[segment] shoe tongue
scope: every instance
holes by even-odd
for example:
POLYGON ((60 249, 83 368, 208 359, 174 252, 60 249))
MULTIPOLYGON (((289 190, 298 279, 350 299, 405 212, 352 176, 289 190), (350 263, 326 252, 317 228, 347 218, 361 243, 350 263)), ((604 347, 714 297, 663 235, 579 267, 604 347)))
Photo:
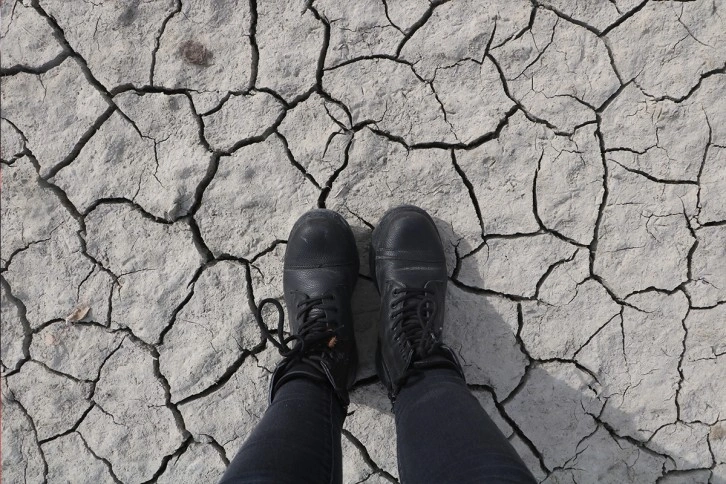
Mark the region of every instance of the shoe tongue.
POLYGON ((314 318, 319 316, 322 318, 327 318, 326 311, 318 307, 316 307, 308 311, 308 317, 310 318, 314 318))
MULTIPOLYGON (((421 345, 417 345, 414 349, 414 361, 426 359, 430 358, 437 353, 436 349, 431 350, 427 352, 426 349, 426 345, 424 344, 422 349, 421 345)), ((437 339, 431 334, 429 333, 424 335, 421 337, 426 339, 431 340, 429 347, 436 344, 437 339)))
POLYGON ((315 319, 320 319, 326 322, 325 326, 330 328, 330 322, 332 321, 331 316, 325 309, 316 306, 307 311, 306 320, 315 319))
POLYGON ((306 285, 306 286, 298 298, 298 301, 307 303, 307 300, 316 300, 324 298, 321 304, 317 304, 308 310, 307 313, 310 318, 321 316, 323 317, 330 316, 320 305, 325 306, 330 305, 330 301, 328 297, 331 293, 330 288, 322 285, 316 281, 312 281, 306 285))

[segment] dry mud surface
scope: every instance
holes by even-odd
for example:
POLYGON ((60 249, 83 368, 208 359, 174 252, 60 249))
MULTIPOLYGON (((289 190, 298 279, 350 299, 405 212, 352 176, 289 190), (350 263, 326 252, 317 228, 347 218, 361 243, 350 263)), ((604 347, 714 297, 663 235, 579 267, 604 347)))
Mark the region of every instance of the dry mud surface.
POLYGON ((356 232, 363 264, 354 304, 362 362, 343 439, 345 482, 398 482, 391 408, 370 364, 378 302, 364 260, 371 231, 386 208, 405 202, 422 206, 434 215, 446 244, 450 274, 445 338, 464 362, 468 384, 540 480, 550 483, 726 483, 726 4, 725 0, 667 1, 645 0, 317 0, 313 1, 197 0, 2 0, 2 120, 2 475, 6 482, 214 482, 265 410, 268 377, 279 356, 264 342, 251 314, 256 301, 281 295, 281 265, 287 233, 297 217, 310 208, 325 207, 342 212, 356 232))

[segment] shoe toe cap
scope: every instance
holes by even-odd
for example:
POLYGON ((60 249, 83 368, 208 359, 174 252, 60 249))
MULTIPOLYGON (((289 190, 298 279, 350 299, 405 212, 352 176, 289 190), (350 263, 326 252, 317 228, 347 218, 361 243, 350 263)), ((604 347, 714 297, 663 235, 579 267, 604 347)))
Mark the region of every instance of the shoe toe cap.
POLYGON ((320 209, 307 212, 297 221, 290 234, 285 257, 287 266, 303 268, 323 267, 327 266, 356 263, 358 260, 354 237, 346 221, 338 214, 329 210, 320 209))
POLYGON ((416 207, 403 206, 388 212, 379 225, 380 233, 377 245, 380 250, 393 251, 400 253, 406 252, 428 254, 432 257, 444 259, 443 246, 437 229, 431 217, 424 211, 416 207))

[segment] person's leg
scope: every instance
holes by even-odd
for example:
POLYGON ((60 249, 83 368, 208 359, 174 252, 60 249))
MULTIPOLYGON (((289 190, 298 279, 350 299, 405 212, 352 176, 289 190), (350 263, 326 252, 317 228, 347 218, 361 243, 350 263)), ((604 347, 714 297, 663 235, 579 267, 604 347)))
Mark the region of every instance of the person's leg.
POLYGON ((266 299, 260 302, 256 316, 260 329, 270 342, 279 349, 283 358, 273 373, 270 384, 270 407, 233 460, 222 479, 223 483, 285 484, 290 483, 333 484, 342 482, 341 430, 349 400, 348 391, 355 379, 357 358, 352 320, 351 297, 358 275, 359 265, 354 236, 342 216, 328 210, 313 210, 303 215, 295 224, 288 238, 284 263, 283 289, 292 335, 285 337, 282 305, 276 299, 266 299), (279 315, 276 340, 262 320, 263 309, 269 303, 277 308, 279 315))
POLYGON ((397 433, 398 463, 402 483, 530 483, 536 481, 514 449, 468 389, 463 379, 456 371, 449 369, 429 369, 410 377, 398 394, 394 406, 397 433))
POLYGON ((453 351, 442 343, 446 289, 448 277, 445 252, 434 221, 424 210, 410 205, 389 210, 382 218, 372 234, 370 261, 372 276, 381 295, 381 319, 379 327, 377 366, 378 373, 394 404, 398 439, 399 470, 404 483, 451 483, 534 482, 533 478, 512 447, 493 423, 467 388, 461 367, 453 351))
POLYGON ((279 388, 272 403, 261 420, 231 463, 222 479, 222 484, 243 483, 274 483, 285 484, 312 483, 342 483, 341 430, 345 413, 330 384, 299 378, 288 382, 279 388))

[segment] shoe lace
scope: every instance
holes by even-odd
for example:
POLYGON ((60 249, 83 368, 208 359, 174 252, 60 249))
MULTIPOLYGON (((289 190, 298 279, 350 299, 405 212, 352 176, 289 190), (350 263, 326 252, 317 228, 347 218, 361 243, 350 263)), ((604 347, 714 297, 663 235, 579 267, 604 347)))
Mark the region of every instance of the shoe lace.
POLYGON ((340 337, 337 324, 333 321, 329 321, 326 316, 326 312, 336 312, 338 308, 326 302, 336 299, 331 295, 313 297, 306 297, 297 304, 296 320, 300 322, 299 331, 284 338, 284 310, 281 304, 277 299, 269 298, 262 300, 256 310, 255 319, 263 334, 279 351, 283 358, 288 359, 298 358, 319 361, 324 353, 333 351, 340 337), (264 322, 262 314, 264 307, 269 304, 273 305, 276 309, 278 314, 277 338, 274 337, 264 322), (294 341, 294 347, 289 345, 294 341))
POLYGON ((392 309, 400 303, 401 307, 392 313, 394 339, 406 342, 410 348, 414 349, 414 355, 421 359, 425 358, 441 346, 440 338, 435 331, 434 324, 438 310, 438 306, 434 297, 435 293, 432 289, 424 288, 393 288, 394 297, 391 302, 392 309))

